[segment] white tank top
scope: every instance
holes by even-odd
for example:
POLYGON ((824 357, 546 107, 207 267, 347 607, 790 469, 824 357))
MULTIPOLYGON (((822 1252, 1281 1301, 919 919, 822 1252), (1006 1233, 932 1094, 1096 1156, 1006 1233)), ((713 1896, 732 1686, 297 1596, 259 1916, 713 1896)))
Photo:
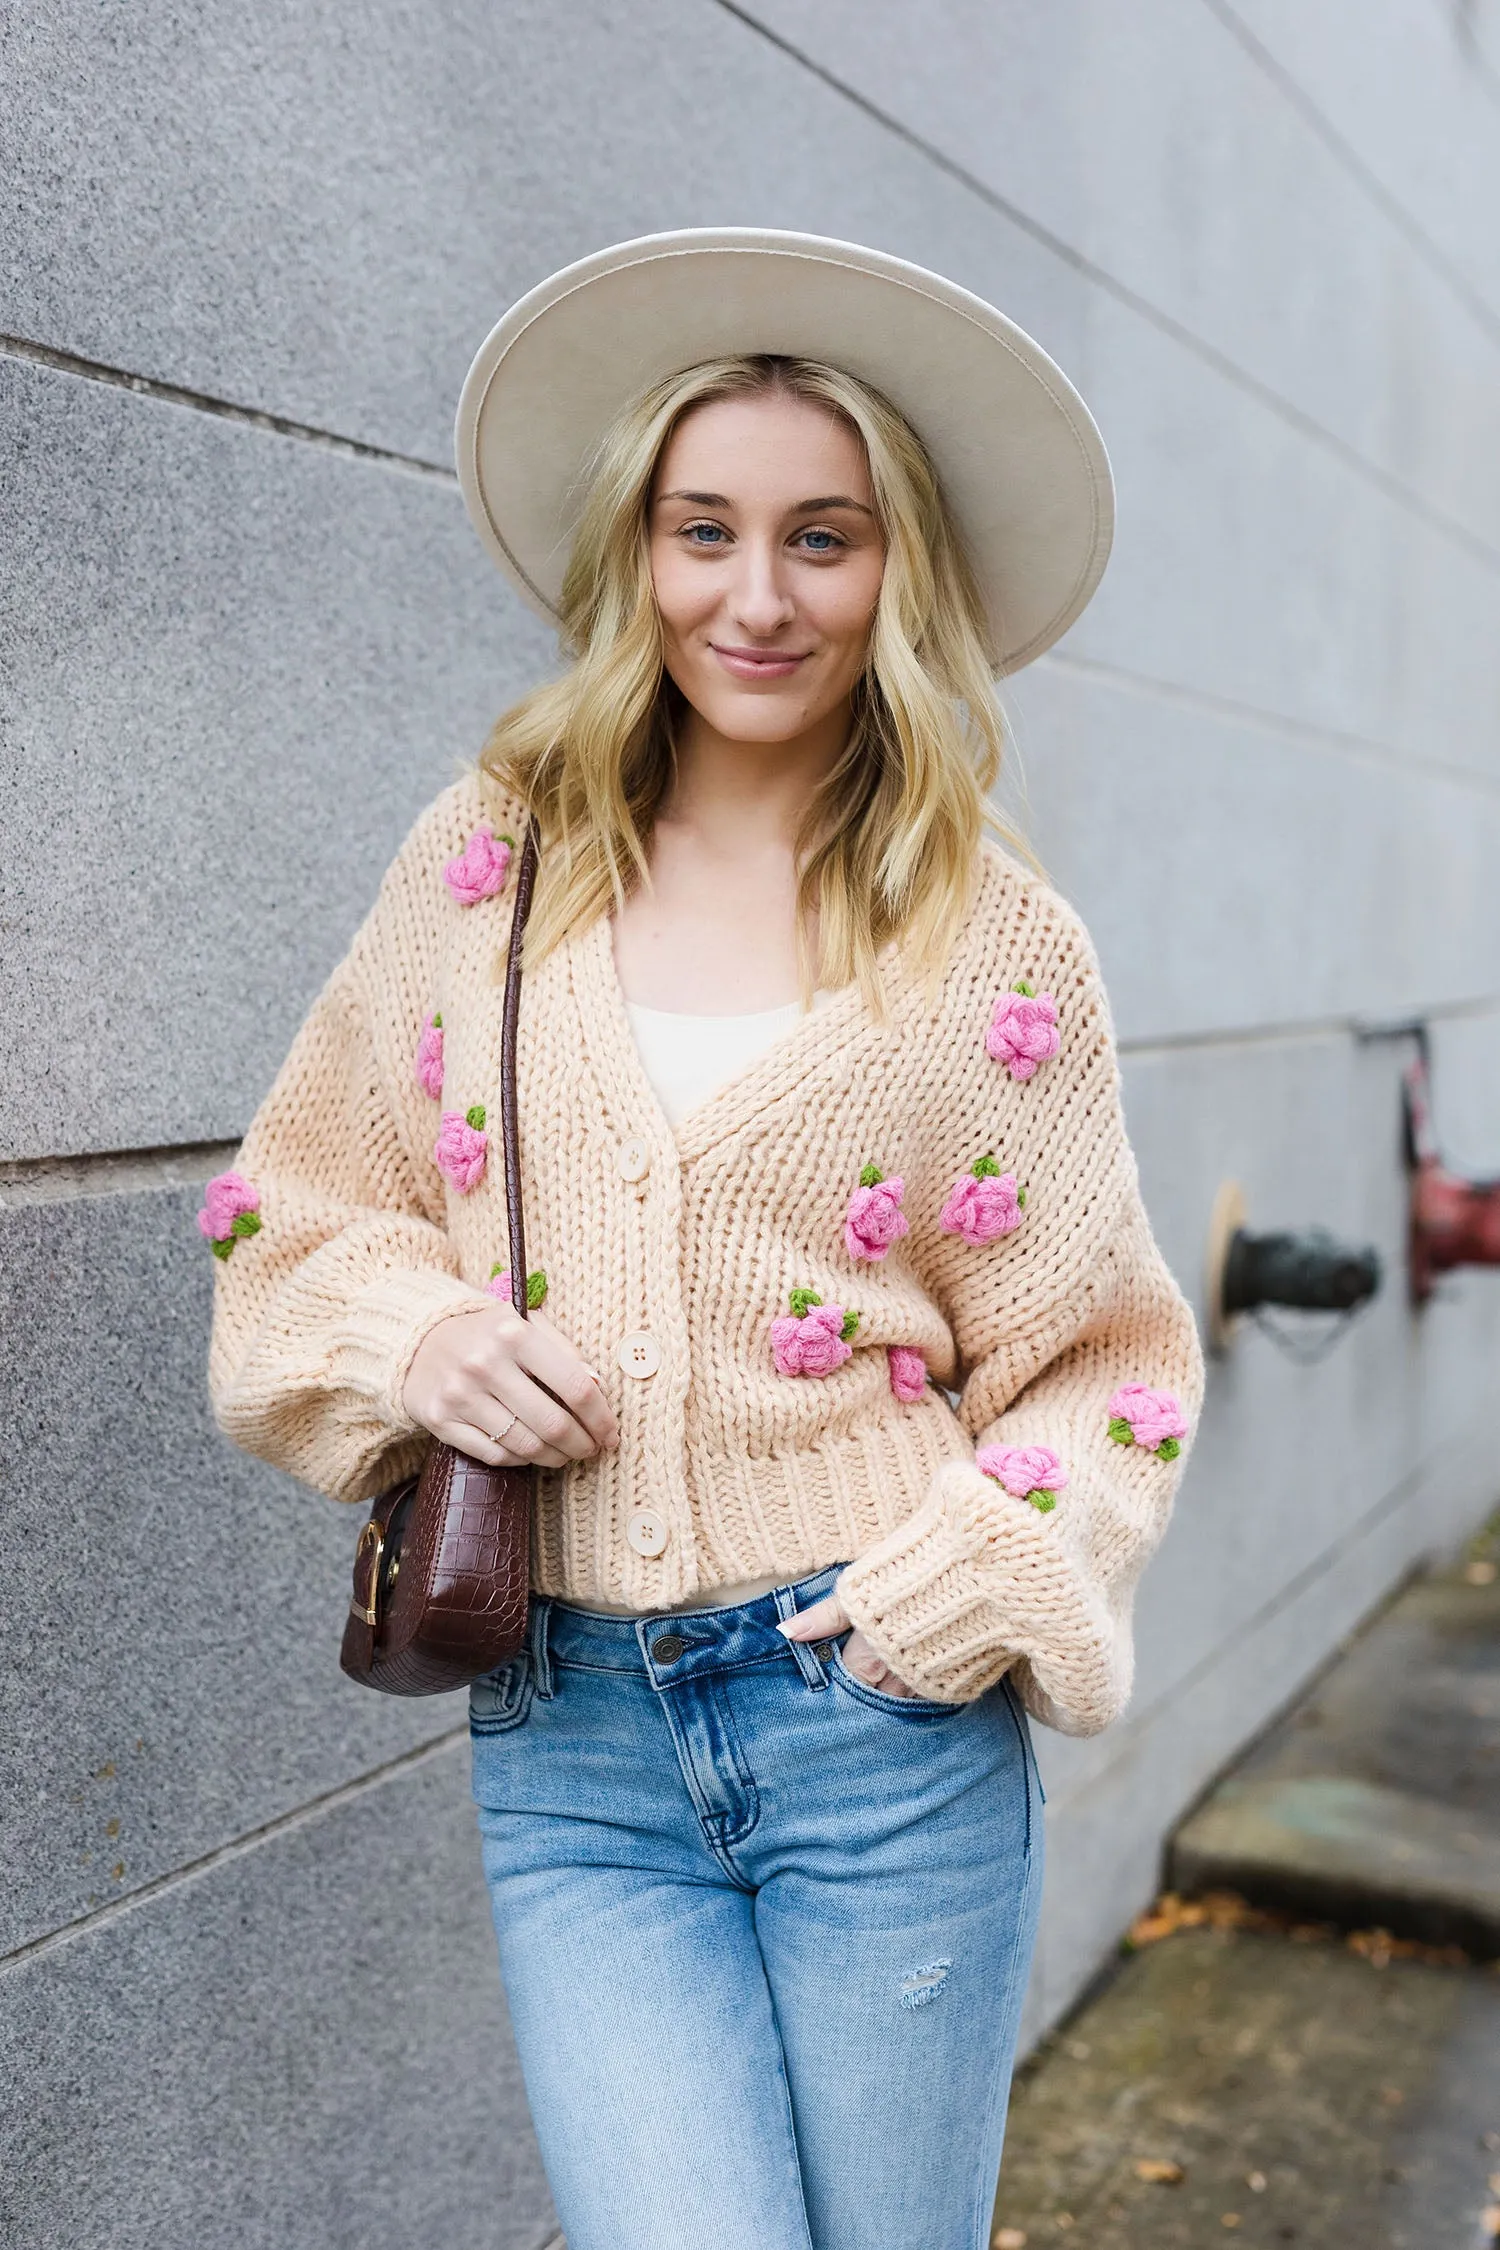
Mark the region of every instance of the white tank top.
MULTIPOLYGON (((795 1029, 803 1014, 800 999, 774 1009, 735 1015, 702 1015, 663 1011, 626 1001, 627 1012, 641 1061, 663 1110, 674 1129, 689 1112, 795 1029)), ((824 1005, 833 995, 819 990, 814 996, 814 1008, 824 1005)))

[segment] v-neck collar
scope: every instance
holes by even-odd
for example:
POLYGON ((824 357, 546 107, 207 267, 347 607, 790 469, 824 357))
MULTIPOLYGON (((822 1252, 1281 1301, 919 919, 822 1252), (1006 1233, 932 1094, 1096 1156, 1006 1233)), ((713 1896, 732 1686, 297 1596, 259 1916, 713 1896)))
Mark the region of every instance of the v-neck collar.
POLYGON ((662 1109, 640 1057, 614 961, 611 918, 602 914, 586 931, 569 941, 570 983, 585 1045, 611 1109, 617 1113, 622 1129, 640 1129, 649 1120, 655 1141, 675 1149, 680 1162, 689 1164, 831 1059, 867 1018, 857 980, 836 991, 823 1006, 804 1013, 793 1027, 685 1113, 675 1130, 662 1109))

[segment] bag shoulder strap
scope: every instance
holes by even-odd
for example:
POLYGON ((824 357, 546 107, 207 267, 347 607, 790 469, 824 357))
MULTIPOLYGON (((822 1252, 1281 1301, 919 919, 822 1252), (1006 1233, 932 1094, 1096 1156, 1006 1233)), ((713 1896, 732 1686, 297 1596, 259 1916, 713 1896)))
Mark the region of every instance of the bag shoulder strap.
POLYGON ((507 956, 502 1015, 501 1068, 501 1116, 512 1308, 524 1319, 528 1317, 525 1243, 522 1207, 517 1090, 517 1037, 524 935, 531 908, 539 849, 536 817, 528 816, 518 869, 507 956))

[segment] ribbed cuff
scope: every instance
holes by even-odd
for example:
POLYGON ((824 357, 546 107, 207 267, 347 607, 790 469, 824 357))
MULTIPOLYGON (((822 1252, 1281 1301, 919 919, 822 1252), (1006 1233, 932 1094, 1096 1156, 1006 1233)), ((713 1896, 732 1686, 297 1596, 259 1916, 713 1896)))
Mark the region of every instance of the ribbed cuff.
POLYGON ((495 1302, 487 1293, 440 1268, 394 1270, 356 1297, 334 1332, 332 1359, 335 1383, 368 1399, 396 1436, 418 1428, 401 1401, 406 1379, 418 1347, 433 1328, 446 1318, 482 1309, 495 1302))
POLYGON ((1018 1654, 1005 1640, 1005 1620, 995 1596, 995 1571, 1035 1572, 1045 1525, 1028 1503, 1013 1500, 969 1463, 953 1463, 938 1472, 923 1507, 843 1572, 835 1588, 851 1619, 901 1679, 928 1698, 956 1703, 974 1699, 1003 1675, 1018 1654))

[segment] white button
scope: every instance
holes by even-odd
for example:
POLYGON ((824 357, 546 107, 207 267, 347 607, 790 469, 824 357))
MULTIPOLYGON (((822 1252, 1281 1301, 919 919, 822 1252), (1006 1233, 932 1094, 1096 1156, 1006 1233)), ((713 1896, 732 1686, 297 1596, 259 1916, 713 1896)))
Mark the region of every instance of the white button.
POLYGON ((621 1339, 617 1352, 618 1363, 627 1375, 640 1379, 651 1378, 661 1365, 661 1349, 656 1339, 648 1331, 631 1332, 621 1339))
POLYGON ((632 1512, 626 1524, 626 1538, 633 1550, 644 1557, 655 1558, 664 1552, 669 1542, 669 1528, 665 1519, 661 1514, 647 1507, 632 1512))
POLYGON ((617 1150, 617 1163, 620 1174, 627 1181, 635 1182, 645 1177, 650 1167, 650 1153, 646 1142, 638 1137, 632 1137, 622 1143, 617 1150))

